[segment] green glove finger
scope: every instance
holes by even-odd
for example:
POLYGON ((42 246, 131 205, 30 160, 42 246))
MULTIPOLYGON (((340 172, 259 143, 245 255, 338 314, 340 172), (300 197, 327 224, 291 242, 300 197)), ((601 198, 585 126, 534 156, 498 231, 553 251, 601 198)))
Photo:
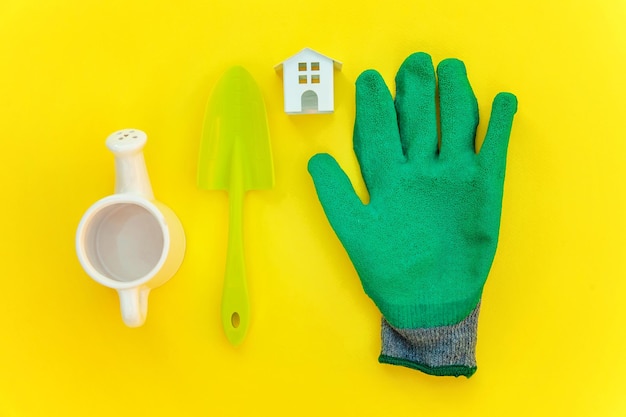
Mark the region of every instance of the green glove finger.
POLYGON ((512 93, 499 93, 494 99, 486 137, 480 150, 479 157, 480 164, 487 169, 488 175, 499 181, 503 181, 506 162, 507 149, 514 116, 517 110, 517 99, 512 93))
POLYGON ((409 160, 426 161, 432 160, 436 156, 438 145, 437 115, 435 95, 436 87, 434 67, 431 58, 427 53, 414 53, 406 59, 401 66, 396 77, 397 90, 395 103, 399 122, 400 133, 403 149, 409 160))
POLYGON ((351 232, 355 232, 359 229, 355 224, 358 219, 362 218, 365 208, 355 191, 349 179, 333 157, 327 154, 317 154, 310 159, 308 165, 308 170, 313 180, 320 202, 331 225, 341 240, 351 232))
POLYGON ((463 62, 456 59, 446 59, 440 63, 437 69, 439 88, 441 123, 441 149, 440 154, 442 158, 447 158, 460 155, 464 153, 475 153, 474 144, 475 135, 478 122, 478 107, 477 102, 467 77, 466 70, 463 62))
POLYGON ((384 174, 393 164, 405 162, 405 158, 402 152, 394 103, 388 88, 379 73, 373 70, 368 70, 361 74, 356 82, 356 112, 354 132, 354 150, 360 165, 363 178, 370 192, 379 185, 384 174))

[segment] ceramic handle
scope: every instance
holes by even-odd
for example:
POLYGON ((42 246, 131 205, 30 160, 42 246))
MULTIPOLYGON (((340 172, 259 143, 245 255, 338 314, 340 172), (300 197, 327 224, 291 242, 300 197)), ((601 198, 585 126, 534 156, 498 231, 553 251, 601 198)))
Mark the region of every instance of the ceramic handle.
POLYGON ((143 148, 147 140, 147 136, 143 131, 136 129, 126 129, 115 132, 107 138, 106 143, 107 147, 112 151, 115 157, 116 180, 115 189, 116 194, 132 193, 150 200, 154 199, 153 193, 149 179, 143 153, 143 148))
POLYGON ((138 327, 144 324, 147 315, 148 297, 150 289, 146 288, 131 288, 118 290, 120 301, 120 306, 123 320, 128 327, 138 327))

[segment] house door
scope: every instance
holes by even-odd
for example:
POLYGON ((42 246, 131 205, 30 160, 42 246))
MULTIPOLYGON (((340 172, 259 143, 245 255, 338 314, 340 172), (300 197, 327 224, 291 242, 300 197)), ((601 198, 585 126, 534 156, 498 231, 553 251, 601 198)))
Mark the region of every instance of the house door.
POLYGON ((318 111, 318 97, 315 92, 311 90, 307 90, 302 94, 301 99, 301 105, 303 113, 313 113, 318 111))

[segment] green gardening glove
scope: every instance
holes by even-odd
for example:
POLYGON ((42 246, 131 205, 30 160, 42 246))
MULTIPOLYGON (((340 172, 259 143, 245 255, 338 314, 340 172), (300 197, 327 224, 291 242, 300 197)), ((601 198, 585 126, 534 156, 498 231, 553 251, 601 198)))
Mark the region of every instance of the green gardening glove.
POLYGON ((406 59, 396 75, 397 90, 395 103, 381 76, 374 70, 365 71, 356 81, 356 117, 354 129, 354 148, 370 198, 369 204, 363 204, 355 192, 350 181, 332 156, 325 154, 315 155, 309 162, 309 171, 314 181, 318 196, 330 223, 354 264, 366 293, 377 305, 383 316, 381 362, 411 367, 435 375, 471 376, 476 370, 475 352, 478 311, 484 285, 495 254, 498 237, 508 141, 517 104, 515 95, 500 92, 495 98, 485 140, 478 154, 475 150, 475 138, 478 121, 478 107, 462 62, 454 59, 443 60, 437 68, 441 139, 439 147, 435 72, 430 56, 424 53, 416 53, 406 59))

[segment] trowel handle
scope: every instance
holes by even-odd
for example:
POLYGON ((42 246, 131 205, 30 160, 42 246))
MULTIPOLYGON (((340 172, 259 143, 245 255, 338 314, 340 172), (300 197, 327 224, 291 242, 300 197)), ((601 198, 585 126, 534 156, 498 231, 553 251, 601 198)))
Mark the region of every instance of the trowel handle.
POLYGON ((250 314, 244 255, 242 224, 243 219, 242 212, 244 192, 238 188, 229 190, 229 225, 228 244, 221 311, 222 324, 228 340, 235 346, 240 344, 245 337, 249 326, 250 314))
POLYGON ((147 136, 143 131, 136 129, 125 129, 113 133, 107 138, 106 143, 107 147, 113 152, 115 159, 116 180, 115 189, 115 194, 128 193, 135 194, 150 200, 154 199, 153 193, 148 175, 143 153, 143 148, 147 140, 147 136))

